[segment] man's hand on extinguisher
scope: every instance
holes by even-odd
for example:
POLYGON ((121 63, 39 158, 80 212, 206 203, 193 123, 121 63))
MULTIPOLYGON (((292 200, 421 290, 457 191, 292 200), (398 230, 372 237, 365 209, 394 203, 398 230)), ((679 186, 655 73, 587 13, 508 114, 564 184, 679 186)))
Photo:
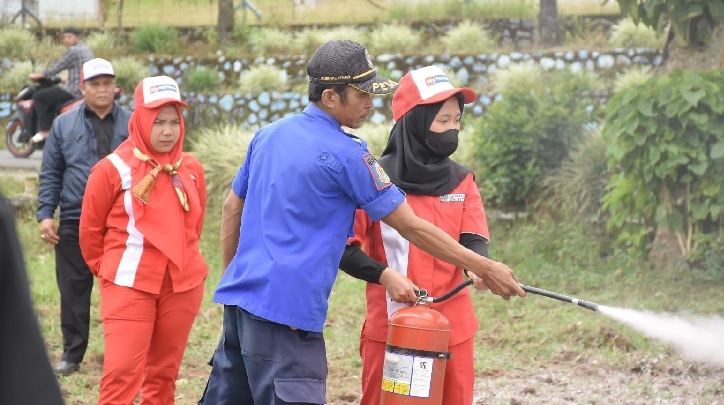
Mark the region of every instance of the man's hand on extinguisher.
POLYGON ((403 303, 413 303, 417 301, 417 297, 414 291, 418 289, 404 274, 388 267, 383 270, 379 280, 380 284, 385 287, 386 290, 392 301, 403 303))

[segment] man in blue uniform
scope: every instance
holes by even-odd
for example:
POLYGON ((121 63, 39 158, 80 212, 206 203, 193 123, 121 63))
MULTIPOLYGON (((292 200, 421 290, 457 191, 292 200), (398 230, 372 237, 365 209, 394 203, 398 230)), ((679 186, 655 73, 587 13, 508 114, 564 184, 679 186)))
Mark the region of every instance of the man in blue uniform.
MULTIPOLYGON (((513 295, 525 296, 508 266, 484 258, 465 248, 441 230, 416 216, 406 202, 404 193, 395 186, 368 150, 364 141, 344 131, 341 127, 358 128, 364 123, 373 106, 371 96, 389 94, 397 88, 397 83, 377 74, 365 47, 350 40, 334 40, 321 45, 308 63, 310 103, 301 114, 282 119, 259 130, 249 146, 246 158, 235 178, 223 208, 221 235, 222 264, 226 269, 213 300, 224 305, 224 333, 213 359, 213 366, 203 401, 207 404, 325 404, 327 367, 323 329, 328 307, 328 299, 348 237, 352 235, 355 208, 361 207, 374 220, 382 220, 411 242, 441 259, 463 267, 481 277, 492 292, 508 299, 513 295)), ((392 270, 384 272, 380 280, 398 301, 415 301, 414 286, 408 279, 391 274, 392 270)))

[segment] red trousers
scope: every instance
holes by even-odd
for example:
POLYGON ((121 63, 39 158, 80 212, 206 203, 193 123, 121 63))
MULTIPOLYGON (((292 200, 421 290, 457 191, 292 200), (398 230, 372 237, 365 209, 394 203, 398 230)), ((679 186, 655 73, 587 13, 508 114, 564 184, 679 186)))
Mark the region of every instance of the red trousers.
POLYGON ((116 285, 104 279, 99 279, 101 302, 101 315, 104 331, 105 352, 103 371, 100 387, 99 405, 133 405, 140 389, 141 393, 140 405, 169 405, 174 403, 175 384, 191 328, 200 307, 204 289, 202 284, 188 291, 174 293, 168 274, 158 295, 116 285))
MULTIPOLYGON (((446 364, 442 404, 452 404, 471 405, 473 401, 475 377, 473 351, 473 337, 448 349, 452 353, 452 357, 446 364)), ((386 343, 365 339, 364 329, 360 341, 360 354, 362 361, 362 386, 363 394, 359 405, 379 405, 380 401, 385 348, 386 343)))

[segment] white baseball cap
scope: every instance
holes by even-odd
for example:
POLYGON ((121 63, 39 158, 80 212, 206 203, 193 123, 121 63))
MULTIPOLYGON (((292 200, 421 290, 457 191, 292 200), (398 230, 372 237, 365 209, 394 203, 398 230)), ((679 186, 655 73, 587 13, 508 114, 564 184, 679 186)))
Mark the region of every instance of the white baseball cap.
POLYGON ((99 76, 106 75, 115 77, 114 71, 112 66, 110 62, 104 59, 100 58, 96 58, 91 60, 84 63, 81 71, 81 75, 80 79, 81 83, 85 81, 93 78, 99 76))
POLYGON ((166 76, 154 76, 143 79, 137 86, 134 93, 134 103, 136 107, 156 108, 169 103, 174 103, 186 108, 188 108, 188 104, 181 100, 181 93, 178 85, 173 78, 166 76))

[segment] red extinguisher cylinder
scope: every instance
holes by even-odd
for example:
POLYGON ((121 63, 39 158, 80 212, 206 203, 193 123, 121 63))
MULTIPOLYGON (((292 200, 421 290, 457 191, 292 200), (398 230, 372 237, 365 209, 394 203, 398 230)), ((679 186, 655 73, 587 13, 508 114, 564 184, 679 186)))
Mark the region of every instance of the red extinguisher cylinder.
POLYGON ((451 358, 448 351, 450 327, 449 321, 443 314, 423 304, 419 304, 413 307, 399 309, 391 315, 388 321, 388 327, 380 404, 389 405, 442 405, 442 400, 446 361, 451 358))

